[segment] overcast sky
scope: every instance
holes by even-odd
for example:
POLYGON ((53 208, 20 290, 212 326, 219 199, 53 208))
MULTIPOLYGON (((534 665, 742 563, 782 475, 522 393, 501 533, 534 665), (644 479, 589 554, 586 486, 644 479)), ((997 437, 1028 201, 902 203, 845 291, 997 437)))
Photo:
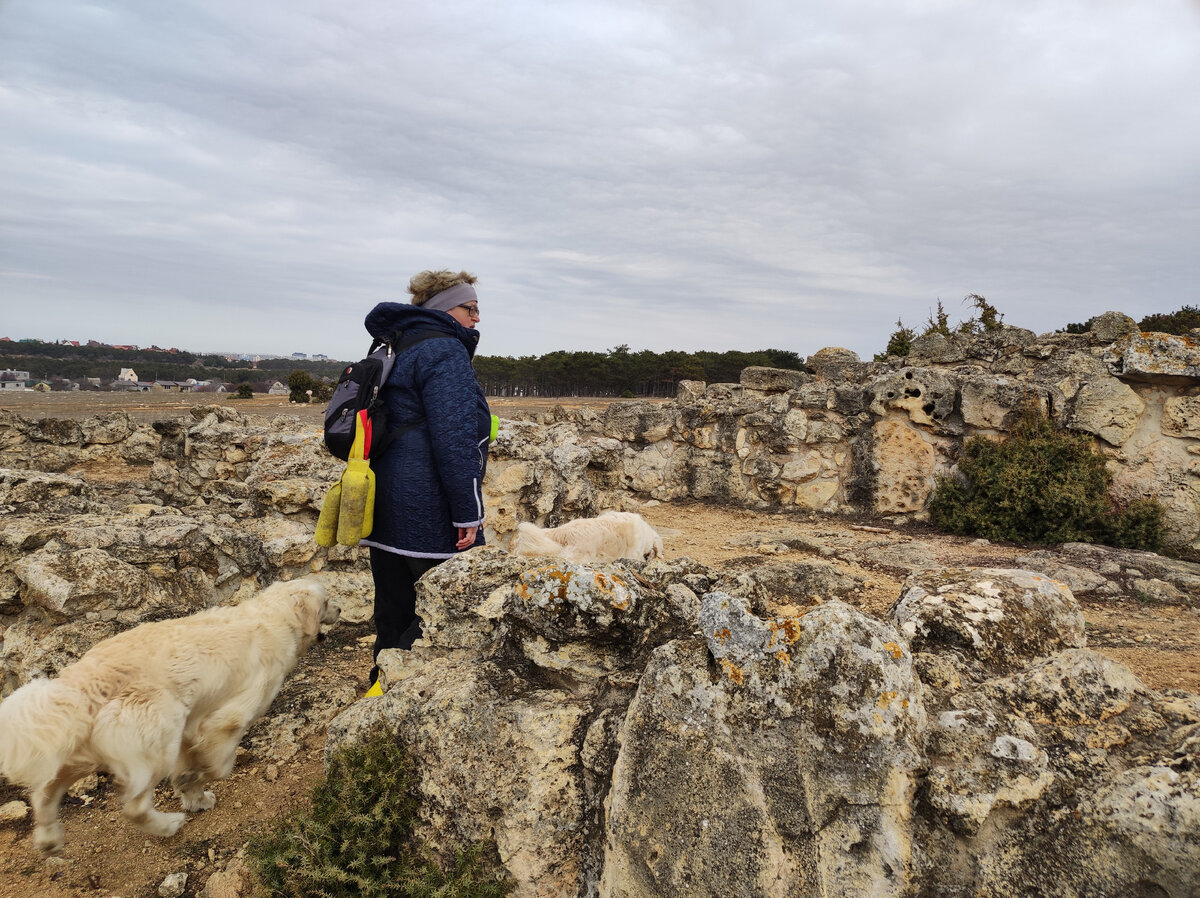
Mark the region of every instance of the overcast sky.
POLYGON ((1012 323, 1043 333, 1112 309, 1137 317, 1200 302, 1200 10, 1198 0, 821 0, 591 0, 392 0, 0 0, 0 336, 131 343, 197 350, 361 357, 368 341, 361 319, 378 300, 407 301, 407 279, 422 268, 464 268, 479 275, 481 355, 538 355, 555 350, 788 349, 806 356, 825 346, 845 346, 867 358, 884 347, 898 317, 918 328, 941 300, 955 321, 970 315, 963 296, 981 293, 1012 323))

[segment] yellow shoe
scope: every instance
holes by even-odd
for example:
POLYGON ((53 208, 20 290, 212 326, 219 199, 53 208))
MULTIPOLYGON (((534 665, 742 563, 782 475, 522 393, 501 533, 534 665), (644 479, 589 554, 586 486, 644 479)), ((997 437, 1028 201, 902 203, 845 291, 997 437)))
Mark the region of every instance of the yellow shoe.
POLYGON ((365 694, 364 697, 379 697, 384 694, 380 680, 377 678, 370 688, 365 694))

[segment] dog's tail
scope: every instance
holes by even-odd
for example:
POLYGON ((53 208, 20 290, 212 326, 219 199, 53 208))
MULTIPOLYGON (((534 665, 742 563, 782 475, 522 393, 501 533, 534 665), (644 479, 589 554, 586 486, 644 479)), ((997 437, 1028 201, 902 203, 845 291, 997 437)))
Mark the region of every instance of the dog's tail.
POLYGON ((512 553, 520 555, 541 555, 558 556, 562 554, 563 546, 546 535, 545 531, 530 522, 523 522, 518 525, 517 536, 512 545, 512 553))
POLYGON ((52 780, 59 770, 88 736, 91 724, 85 697, 74 688, 57 680, 35 679, 18 689, 0 704, 0 773, 11 782, 32 788, 52 780))

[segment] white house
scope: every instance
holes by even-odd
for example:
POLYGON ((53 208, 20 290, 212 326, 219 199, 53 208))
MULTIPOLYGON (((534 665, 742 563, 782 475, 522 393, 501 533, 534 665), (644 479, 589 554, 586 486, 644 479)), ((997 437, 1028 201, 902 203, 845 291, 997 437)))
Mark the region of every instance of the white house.
POLYGON ((138 383, 138 378, 134 369, 128 368, 122 368, 117 379, 120 381, 131 383, 138 383))
POLYGON ((27 371, 19 371, 12 369, 4 369, 0 374, 0 389, 7 390, 24 391, 26 388, 26 383, 30 378, 30 373, 27 371))

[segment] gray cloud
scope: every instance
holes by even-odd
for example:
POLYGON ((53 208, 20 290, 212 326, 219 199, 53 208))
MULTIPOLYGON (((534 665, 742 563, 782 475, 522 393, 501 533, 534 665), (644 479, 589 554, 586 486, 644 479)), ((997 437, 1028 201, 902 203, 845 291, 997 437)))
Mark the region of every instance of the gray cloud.
POLYGON ((466 267, 480 275, 485 353, 515 355, 628 345, 659 350, 851 347, 866 357, 882 348, 897 318, 919 325, 940 298, 957 317, 964 294, 983 293, 1015 324, 1045 331, 1114 308, 1137 317, 1195 301, 1200 203, 1200 111, 1192 99, 1200 74, 1196 5, 1024 0, 987 8, 945 0, 812 4, 683 2, 491 3, 109 2, 0 1, 0 293, 5 299, 0 335, 357 356, 365 335, 358 322, 376 300, 401 299, 409 275, 425 267, 466 267))

